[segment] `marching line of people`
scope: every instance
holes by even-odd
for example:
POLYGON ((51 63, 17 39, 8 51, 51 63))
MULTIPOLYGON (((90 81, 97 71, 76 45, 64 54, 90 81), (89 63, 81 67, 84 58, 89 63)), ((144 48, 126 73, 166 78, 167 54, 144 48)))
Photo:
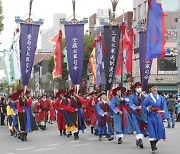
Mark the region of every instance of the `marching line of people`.
POLYGON ((114 140, 113 134, 115 136, 118 144, 122 144, 124 134, 131 134, 136 133, 136 141, 135 143, 138 147, 143 148, 143 137, 149 136, 149 140, 152 151, 152 153, 156 153, 158 140, 164 139, 165 141, 166 137, 164 124, 164 120, 169 120, 169 114, 166 99, 157 94, 157 88, 154 84, 149 87, 150 92, 145 95, 142 91, 142 87, 141 83, 137 83, 132 86, 130 91, 126 91, 126 88, 121 86, 115 88, 108 92, 104 91, 94 91, 90 93, 85 97, 81 96, 80 91, 78 93, 73 89, 67 92, 63 90, 57 92, 55 100, 47 98, 48 97, 44 94, 40 100, 34 100, 30 97, 28 98, 21 90, 21 93, 16 93, 9 97, 6 109, 7 113, 8 126, 11 134, 11 136, 16 136, 23 141, 27 141, 27 133, 38 129, 37 125, 41 130, 45 131, 47 122, 50 122, 56 120, 60 136, 65 135, 68 137, 73 136, 75 140, 79 139, 79 132, 85 133, 86 125, 90 126, 91 134, 98 135, 100 141, 102 141, 104 134, 109 141, 114 140))

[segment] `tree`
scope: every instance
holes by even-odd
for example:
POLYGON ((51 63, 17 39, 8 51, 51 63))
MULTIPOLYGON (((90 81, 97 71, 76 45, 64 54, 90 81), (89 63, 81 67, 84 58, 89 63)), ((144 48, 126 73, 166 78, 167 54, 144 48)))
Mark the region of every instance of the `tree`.
POLYGON ((4 27, 4 24, 2 22, 4 18, 4 16, 2 14, 3 10, 2 12, 2 2, 0 0, 0 34, 4 27))

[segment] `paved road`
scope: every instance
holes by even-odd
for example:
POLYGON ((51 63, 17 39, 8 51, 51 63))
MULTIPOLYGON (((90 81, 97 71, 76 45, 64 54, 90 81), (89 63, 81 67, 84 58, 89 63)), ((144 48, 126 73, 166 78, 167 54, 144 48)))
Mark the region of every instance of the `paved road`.
MULTIPOLYGON (((28 141, 24 142, 21 141, 16 138, 10 136, 8 130, 6 126, 0 126, 0 154, 71 154, 69 153, 78 154, 151 154, 150 144, 149 143, 148 138, 144 138, 144 149, 139 149, 135 144, 135 135, 125 135, 123 139, 123 144, 119 146, 115 140, 110 142, 105 138, 103 138, 103 141, 98 141, 98 137, 90 134, 89 127, 85 132, 85 134, 80 133, 80 140, 74 141, 72 137, 68 138, 65 136, 59 136, 59 133, 57 129, 56 123, 47 125, 47 130, 45 131, 38 130, 38 131, 28 134, 28 141)), ((176 123, 176 127, 174 129, 172 128, 166 129, 167 135, 167 141, 160 141, 158 145, 158 154, 180 154, 180 123, 176 123)))

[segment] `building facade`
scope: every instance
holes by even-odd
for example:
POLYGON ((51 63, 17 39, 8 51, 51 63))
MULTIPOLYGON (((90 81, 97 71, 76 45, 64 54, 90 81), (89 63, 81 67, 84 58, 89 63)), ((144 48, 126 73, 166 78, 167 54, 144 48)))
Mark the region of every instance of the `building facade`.
POLYGON ((65 18, 66 18, 66 14, 60 13, 56 13, 58 14, 54 14, 53 19, 53 26, 47 29, 42 30, 41 33, 41 49, 44 53, 45 51, 49 52, 52 52, 54 50, 54 46, 51 41, 54 36, 60 31, 58 30, 62 30, 63 34, 63 36, 65 35, 64 31, 64 27, 61 23, 60 25, 60 19, 65 18))
MULTIPOLYGON (((165 37, 166 37, 166 41, 165 48, 167 52, 164 60, 160 58, 158 58, 154 59, 152 65, 151 70, 151 74, 149 79, 149 83, 152 83, 157 85, 160 92, 177 92, 178 87, 177 86, 178 81, 179 83, 177 59, 178 54, 177 37, 177 25, 176 18, 178 18, 178 14, 180 10, 180 1, 178 0, 169 1, 165 0, 158 0, 162 5, 162 7, 164 11, 167 15, 165 18, 167 33, 165 37)), ((148 2, 147 0, 134 0, 133 3, 133 26, 135 29, 134 47, 133 62, 133 72, 134 82, 140 81, 139 52, 139 36, 138 32, 139 32, 146 28, 147 24, 148 2)))

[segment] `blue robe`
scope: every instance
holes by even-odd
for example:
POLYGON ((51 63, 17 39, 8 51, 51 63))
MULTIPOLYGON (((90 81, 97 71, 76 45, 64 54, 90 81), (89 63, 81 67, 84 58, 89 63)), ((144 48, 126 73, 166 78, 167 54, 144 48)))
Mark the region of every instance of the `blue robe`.
POLYGON ((166 101, 162 96, 158 95, 159 98, 155 98, 156 102, 152 99, 151 95, 149 94, 143 102, 142 106, 144 111, 147 112, 147 122, 148 128, 149 138, 152 138, 160 140, 161 139, 165 139, 166 137, 165 130, 163 122, 164 119, 168 119, 169 117, 168 111, 167 109, 167 105, 166 101), (165 111, 164 113, 160 113, 155 111, 150 111, 150 113, 147 109, 148 106, 150 106, 158 108, 165 111))
POLYGON ((113 118, 114 126, 116 134, 127 134, 131 133, 135 131, 133 123, 131 118, 129 114, 126 109, 125 107, 124 110, 126 121, 126 127, 124 126, 123 125, 124 122, 123 121, 122 115, 118 113, 121 111, 116 107, 121 106, 121 107, 124 106, 128 107, 124 104, 122 104, 117 96, 115 96, 111 99, 110 103, 110 107, 113 112, 113 118))
POLYGON ((107 106, 107 107, 106 111, 103 110, 105 109, 102 109, 102 105, 104 105, 99 103, 99 101, 96 106, 96 110, 98 115, 98 128, 97 126, 98 131, 98 135, 102 135, 104 134, 111 135, 113 134, 112 121, 111 116, 111 112, 109 107, 108 104, 103 104, 107 106), (105 115, 105 112, 107 112, 108 112, 108 115, 105 115))
POLYGON ((141 98, 141 101, 138 100, 138 96, 135 93, 133 94, 128 98, 130 99, 129 104, 130 109, 131 107, 132 113, 132 118, 136 132, 136 134, 144 134, 145 132, 145 130, 141 128, 140 127, 141 124, 144 128, 144 124, 145 126, 147 123, 147 117, 146 113, 142 111, 139 115, 138 108, 138 106, 141 106, 144 99, 143 95, 141 98))

